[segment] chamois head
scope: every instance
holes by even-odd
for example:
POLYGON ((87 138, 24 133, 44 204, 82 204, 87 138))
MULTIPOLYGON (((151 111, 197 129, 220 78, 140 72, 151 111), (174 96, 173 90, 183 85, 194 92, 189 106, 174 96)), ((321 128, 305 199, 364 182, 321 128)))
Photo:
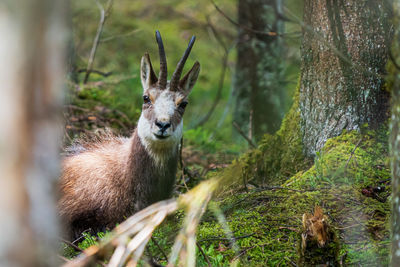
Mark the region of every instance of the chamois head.
POLYGON ((181 80, 181 75, 185 63, 195 41, 195 36, 192 37, 186 50, 178 64, 172 76, 170 81, 167 81, 167 63, 163 44, 160 33, 156 30, 156 39, 159 47, 160 63, 160 72, 158 78, 153 69, 148 52, 143 56, 141 62, 141 80, 143 88, 143 101, 142 112, 138 124, 138 134, 145 146, 149 146, 153 149, 168 147, 178 143, 182 136, 183 123, 182 119, 188 100, 188 96, 197 80, 200 69, 200 64, 196 61, 193 66, 185 76, 181 80))

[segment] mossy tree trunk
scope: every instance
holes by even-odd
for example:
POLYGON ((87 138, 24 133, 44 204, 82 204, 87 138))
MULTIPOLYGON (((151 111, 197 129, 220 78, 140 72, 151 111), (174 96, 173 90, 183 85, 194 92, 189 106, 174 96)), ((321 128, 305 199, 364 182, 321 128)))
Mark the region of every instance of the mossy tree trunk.
POLYGON ((343 129, 351 130, 360 128, 366 123, 371 127, 377 127, 388 118, 388 93, 383 89, 385 69, 388 56, 388 49, 391 40, 390 13, 391 8, 390 1, 382 0, 373 1, 363 0, 322 0, 305 0, 304 13, 303 41, 301 50, 302 56, 302 64, 299 105, 300 105, 302 137, 306 155, 313 156, 322 148, 327 139, 341 134, 343 129))
POLYGON ((284 50, 282 40, 276 33, 282 33, 283 29, 283 22, 280 18, 283 0, 239 0, 238 13, 239 30, 238 55, 234 83, 236 104, 234 114, 234 120, 249 137, 254 140, 258 140, 266 133, 273 133, 278 130, 285 111, 284 109, 285 93, 283 82, 283 61, 284 50))
POLYGON ((1 123, 0 138, 0 167, 1 171, 0 188, 0 228, 2 232, 0 239, 0 266, 56 266, 60 264, 57 255, 59 233, 55 205, 55 197, 59 166, 59 147, 61 143, 61 105, 61 94, 65 76, 64 71, 64 61, 66 37, 66 29, 63 18, 67 10, 67 1, 57 0, 39 0, 35 1, 13 0, 0 1, 0 33, 3 38, 0 45, 0 79, 2 83, 0 90, 0 119, 1 123))

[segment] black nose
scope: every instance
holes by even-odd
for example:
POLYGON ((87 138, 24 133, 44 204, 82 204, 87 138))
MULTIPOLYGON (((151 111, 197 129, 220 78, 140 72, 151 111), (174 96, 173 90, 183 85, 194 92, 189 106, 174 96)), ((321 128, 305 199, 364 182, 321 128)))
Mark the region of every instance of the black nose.
POLYGON ((163 132, 168 129, 171 125, 169 122, 162 122, 156 121, 155 124, 160 128, 161 132, 163 132))

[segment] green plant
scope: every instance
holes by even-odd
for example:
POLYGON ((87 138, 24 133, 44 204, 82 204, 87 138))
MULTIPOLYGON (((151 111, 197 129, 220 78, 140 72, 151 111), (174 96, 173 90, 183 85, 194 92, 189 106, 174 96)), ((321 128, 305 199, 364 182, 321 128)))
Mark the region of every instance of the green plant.
MULTIPOLYGON (((220 251, 219 251, 215 249, 213 244, 211 244, 208 248, 204 245, 201 246, 202 249, 207 258, 211 264, 211 266, 229 266, 229 263, 225 260, 224 262, 224 258, 220 251)), ((208 264, 207 260, 205 259, 203 254, 200 251, 198 247, 197 250, 197 266, 207 266, 208 264)))
POLYGON ((184 138, 187 143, 190 144, 197 145, 195 146, 201 147, 211 153, 215 152, 220 148, 220 144, 217 142, 211 140, 211 138, 212 132, 206 129, 201 127, 197 127, 197 128, 187 130, 184 134, 184 138))

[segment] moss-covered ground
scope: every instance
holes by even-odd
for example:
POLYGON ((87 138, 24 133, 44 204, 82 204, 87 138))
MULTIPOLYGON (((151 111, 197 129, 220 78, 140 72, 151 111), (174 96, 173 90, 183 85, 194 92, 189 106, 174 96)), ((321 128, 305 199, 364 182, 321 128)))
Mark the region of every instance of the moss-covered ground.
MULTIPOLYGON (((313 164, 288 177, 283 176, 275 177, 270 184, 265 174, 257 177, 257 171, 250 172, 246 171, 259 166, 257 161, 249 162, 251 157, 247 154, 224 169, 211 173, 212 177, 219 176, 234 182, 226 183, 217 194, 211 205, 219 207, 234 238, 230 238, 223 226, 217 221, 215 209, 208 210, 204 216, 197 231, 197 241, 203 252, 198 251, 197 266, 207 266, 206 256, 212 266, 227 266, 235 259, 239 259, 242 266, 290 266, 299 263, 299 244, 303 213, 312 211, 315 205, 320 205, 329 219, 330 224, 337 234, 339 242, 339 252, 338 261, 348 266, 388 266, 389 256, 390 178, 387 147, 387 132, 383 129, 379 131, 353 132, 344 132, 341 136, 328 140, 324 149, 316 157, 313 164)), ((159 263, 166 263, 164 254, 168 255, 184 214, 179 212, 164 222, 157 230, 149 244, 149 252, 159 263)), ((92 237, 88 237, 79 246, 84 249, 95 242, 92 237)), ((262 155, 263 151, 257 150, 249 153, 262 155)), ((64 254, 72 257, 75 253, 70 250, 64 254)))
MULTIPOLYGON (((328 140, 324 149, 316 158, 314 164, 306 170, 300 171, 277 186, 246 186, 236 186, 236 190, 222 191, 211 204, 213 208, 206 212, 198 229, 197 242, 204 252, 198 251, 197 266, 206 266, 208 260, 212 266, 226 266, 238 258, 242 266, 293 266, 299 262, 299 244, 303 213, 312 211, 315 205, 320 205, 329 219, 329 223, 337 235, 338 262, 348 266, 387 266, 389 258, 389 217, 390 173, 388 168, 386 130, 382 129, 378 131, 353 132, 344 132, 341 136, 328 140), (228 236, 224 226, 217 219, 222 213, 225 217, 226 222, 233 236, 228 236)), ((149 252, 160 262, 165 263, 163 253, 168 255, 183 214, 179 213, 165 222, 157 231, 154 236, 159 246, 155 245, 154 241, 150 241, 149 252)), ((214 173, 213 176, 224 175, 237 176, 235 180, 242 181, 242 169, 250 167, 239 160, 224 170, 214 173)))
MULTIPOLYGON (((114 72, 110 77, 103 77, 92 73, 88 84, 82 84, 83 72, 72 79, 67 97, 65 145, 69 143, 83 132, 89 134, 99 128, 107 127, 120 134, 129 135, 140 114, 142 93, 139 75, 140 58, 146 50, 151 53, 154 66, 158 66, 154 30, 159 28, 165 39, 170 68, 177 62, 186 46, 188 36, 196 32, 198 40, 187 65, 187 69, 198 58, 202 63, 202 73, 190 99, 190 105, 185 116, 185 127, 183 157, 186 181, 185 187, 179 173, 176 194, 186 192, 186 185, 191 188, 208 177, 218 177, 223 181, 209 209, 204 215, 197 231, 198 254, 197 261, 198 266, 225 266, 238 259, 242 266, 299 266, 299 254, 298 250, 303 213, 312 211, 315 205, 321 205, 338 237, 338 261, 347 266, 388 266, 389 255, 390 177, 387 146, 388 133, 386 129, 344 132, 339 136, 328 140, 323 150, 313 159, 304 158, 299 124, 298 95, 294 96, 293 106, 286 114, 280 130, 275 135, 265 135, 257 148, 242 155, 227 166, 226 163, 243 151, 244 140, 233 140, 230 117, 225 118, 224 110, 230 91, 229 74, 225 78, 225 85, 222 89, 222 98, 208 124, 202 127, 194 127, 218 91, 219 71, 222 48, 214 49, 217 45, 202 25, 206 22, 200 10, 214 9, 211 3, 191 0, 187 3, 171 0, 163 3, 159 10, 161 15, 154 22, 152 9, 142 12, 144 2, 135 2, 127 7, 121 2, 115 3, 113 16, 105 26, 103 38, 95 63, 95 69, 114 72), (175 6, 180 13, 191 13, 191 18, 177 16, 169 6, 175 6), (175 26, 158 23, 172 18, 175 26), (184 34, 176 35, 175 28, 185 30, 184 34), (226 225, 221 224, 221 214, 225 217, 226 225), (188 25, 188 21, 196 22, 192 29, 188 25), (124 37, 117 37, 124 33, 133 33, 124 37), (234 238, 227 233, 226 224, 234 238), (113 36, 113 42, 104 41, 113 36)), ((74 33, 77 54, 75 66, 84 69, 97 27, 98 13, 88 1, 73 1, 74 33)), ((164 264, 185 214, 181 211, 171 216, 158 228, 149 244, 147 254, 151 254, 157 262, 164 264)), ((78 246, 83 249, 97 243, 97 238, 87 235, 78 246)), ((211 17, 215 24, 227 28, 227 22, 215 11, 211 17)), ((71 257, 78 253, 70 247, 65 247, 64 256, 71 257)), ((233 1, 228 1, 223 10, 229 11, 237 4, 233 1)), ((229 29, 227 36, 236 34, 236 29, 229 29)), ((233 53, 230 57, 233 63, 233 53)))
MULTIPOLYGON (((208 177, 219 177, 224 181, 211 204, 212 208, 205 213, 197 230, 198 255, 197 266, 206 266, 209 261, 212 266, 226 266, 238 258, 241 266, 282 266, 299 265, 300 256, 299 249, 300 236, 302 228, 302 215, 306 212, 312 212, 315 205, 320 205, 329 219, 329 223, 337 235, 338 244, 334 250, 338 251, 337 261, 348 266, 388 266, 389 256, 390 176, 387 143, 388 130, 384 127, 378 130, 345 131, 339 136, 328 140, 322 151, 311 161, 302 157, 299 130, 295 123, 299 118, 295 107, 286 116, 281 129, 276 135, 267 135, 258 148, 245 154, 231 164, 208 173, 208 177), (227 225, 221 224, 221 218, 223 213, 227 225), (227 227, 231 233, 231 237, 227 232, 227 227)), ((165 258, 169 253, 184 216, 184 212, 178 212, 163 223, 156 231, 147 251, 157 262, 166 263, 165 258)), ((84 249, 95 242, 93 237, 87 237, 79 246, 84 249)), ((66 251, 65 255, 72 256, 74 251, 66 251)), ((194 166, 186 166, 190 170, 195 170, 194 166)))

